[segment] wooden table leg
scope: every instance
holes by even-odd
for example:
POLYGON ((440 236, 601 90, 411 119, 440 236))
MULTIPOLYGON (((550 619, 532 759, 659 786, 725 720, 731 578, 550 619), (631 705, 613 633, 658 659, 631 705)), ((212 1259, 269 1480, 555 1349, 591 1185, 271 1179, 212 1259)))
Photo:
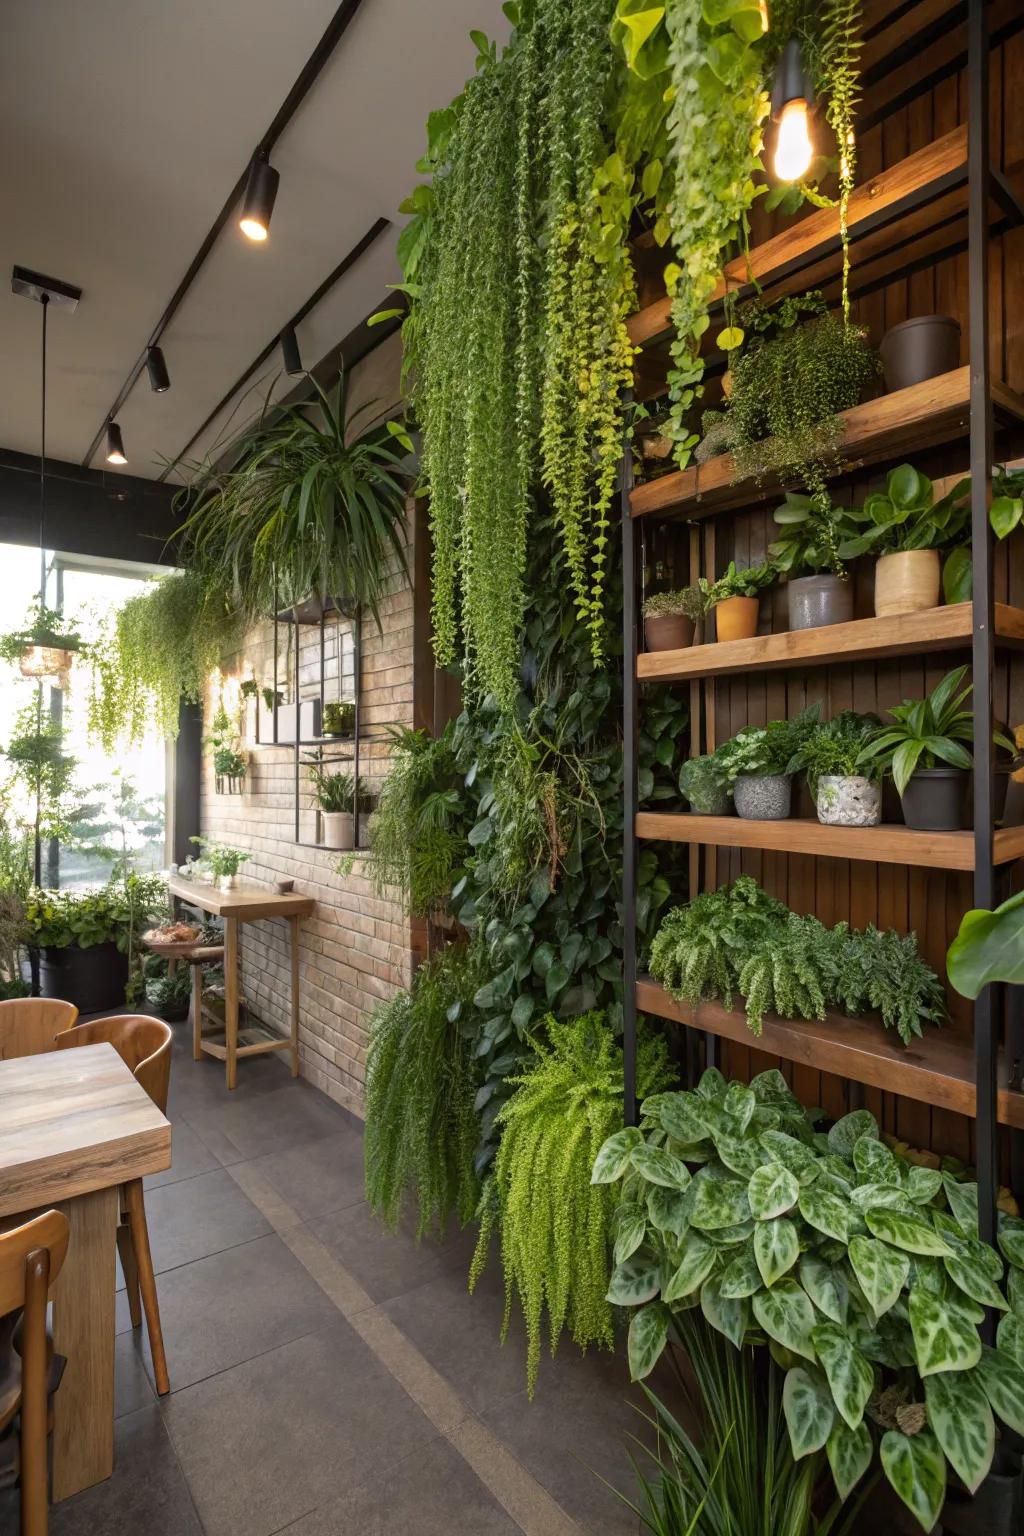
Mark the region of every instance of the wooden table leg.
POLYGON ((54 1400, 53 1460, 52 1484, 54 1501, 62 1500, 109 1477, 113 1469, 115 1307, 115 1246, 119 1209, 117 1186, 73 1198, 59 1205, 70 1225, 68 1254, 54 1290, 53 1329, 55 1350, 67 1357, 65 1374, 54 1400))
POLYGON ((235 1089, 237 1081, 237 1052, 239 1013, 239 980, 238 919, 231 916, 225 916, 224 923, 225 952, 224 963, 225 997, 226 1081, 228 1090, 235 1089))
POLYGON ((292 916, 289 920, 291 931, 291 1048, 290 1052, 291 1066, 291 1075, 296 1078, 299 1074, 298 1033, 299 1017, 299 918, 292 916))

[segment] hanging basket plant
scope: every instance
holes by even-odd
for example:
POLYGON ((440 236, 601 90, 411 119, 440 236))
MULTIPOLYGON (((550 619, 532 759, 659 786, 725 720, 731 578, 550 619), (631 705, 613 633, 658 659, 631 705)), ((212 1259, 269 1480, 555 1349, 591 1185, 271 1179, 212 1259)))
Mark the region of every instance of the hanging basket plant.
POLYGON ((64 680, 82 646, 80 634, 66 626, 60 613, 37 600, 29 610, 24 627, 0 637, 0 655, 7 661, 17 663, 22 676, 35 679, 53 678, 64 680))

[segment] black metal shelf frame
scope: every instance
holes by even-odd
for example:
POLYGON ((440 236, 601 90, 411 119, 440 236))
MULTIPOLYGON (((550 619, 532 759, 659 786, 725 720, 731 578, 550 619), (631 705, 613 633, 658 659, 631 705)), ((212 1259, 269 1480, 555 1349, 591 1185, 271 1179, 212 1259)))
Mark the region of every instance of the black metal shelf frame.
MULTIPOLYGON (((992 750, 994 649, 993 537, 988 520, 993 456, 993 420, 989 356, 988 261, 990 235, 989 196, 994 190, 1010 218, 1020 220, 1015 198, 1004 198, 1005 178, 990 169, 989 82, 991 44, 986 4, 972 2, 967 9, 968 153, 967 245, 969 282, 971 538, 975 573, 972 645, 975 772, 973 905, 990 908, 1003 898, 1009 871, 997 872, 993 855, 994 754, 992 750)), ((624 824, 623 865, 624 952, 623 969, 624 1117, 627 1125, 637 1124, 636 1076, 637 980, 636 900, 638 779, 638 702, 637 663, 646 536, 644 520, 630 517, 630 494, 634 481, 631 439, 627 429, 620 482, 623 583, 623 660, 624 824)), ((1004 1016, 1003 987, 989 986, 975 1004, 974 1027, 977 1110, 975 1132, 981 1238, 990 1244, 995 1240, 998 1179, 997 1071, 999 1026, 1004 1016)), ((1005 1003, 1007 1057, 1024 1061, 1024 1003, 1021 989, 1014 987, 1005 1003)), ((1017 1193, 1024 1189, 1024 1132, 1010 1132, 1011 1159, 1010 1182, 1017 1193)), ((716 1063, 718 1036, 703 1034, 706 1063, 716 1063)), ((688 1058, 694 1060, 699 1034, 686 1028, 688 1058)), ((703 717, 690 723, 703 736, 703 717)), ((703 525, 698 536, 706 549, 707 529, 703 525)))

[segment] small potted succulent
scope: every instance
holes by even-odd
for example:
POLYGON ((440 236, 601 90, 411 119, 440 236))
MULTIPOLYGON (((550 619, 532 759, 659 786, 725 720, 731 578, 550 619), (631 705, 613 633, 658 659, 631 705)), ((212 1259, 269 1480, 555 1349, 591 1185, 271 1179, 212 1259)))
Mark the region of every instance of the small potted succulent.
POLYGON ((816 806, 819 821, 824 825, 847 826, 874 826, 881 822, 881 770, 878 764, 861 760, 865 746, 880 722, 877 716, 844 711, 829 721, 818 723, 806 737, 790 760, 787 771, 804 773, 816 806))
POLYGON ((679 789, 690 805, 691 811, 696 814, 723 816, 732 812, 732 787, 727 766, 716 752, 687 759, 682 765, 679 775, 679 789))
MULTIPOLYGON (((860 762, 890 771, 901 799, 906 826, 917 830, 940 831, 958 830, 964 825, 968 776, 972 768, 973 716, 965 704, 972 690, 969 683, 963 687, 968 668, 964 665, 948 673, 925 699, 905 701, 888 712, 892 722, 880 725, 871 735, 861 753, 860 762)), ((1013 742, 998 728, 992 737, 996 745, 1013 754, 1013 742)))
POLYGON ((194 837, 189 840, 201 846, 203 860, 220 889, 228 892, 234 888, 241 865, 252 857, 249 852, 214 843, 203 837, 194 837))
POLYGON ((681 649, 692 644, 696 622, 702 620, 707 610, 706 596, 699 584, 679 590, 654 594, 646 599, 643 610, 646 648, 650 651, 681 649))
POLYGON ((938 313, 910 318, 892 327, 884 335, 879 350, 887 390, 891 392, 906 388, 951 371, 959 366, 961 332, 959 322, 952 317, 938 313))
POLYGON ((323 707, 322 731, 325 736, 335 738, 351 737, 353 733, 355 722, 355 702, 347 701, 333 701, 325 703, 323 707))
POLYGON ((790 630, 797 630, 847 622, 853 619, 853 590, 841 553, 842 546, 855 530, 844 508, 822 505, 820 498, 787 491, 785 501, 772 515, 782 531, 768 549, 774 568, 788 577, 787 586, 790 630))
POLYGON ((970 479, 963 479, 936 503, 931 480, 907 463, 889 471, 885 491, 871 494, 861 507, 846 514, 859 531, 842 542, 839 553, 844 560, 867 554, 876 554, 874 614, 883 617, 926 610, 938 606, 940 587, 940 550, 962 542, 968 527, 970 512, 970 479))
POLYGON ((718 642, 751 638, 756 635, 759 615, 759 593, 775 580, 776 572, 774 564, 768 560, 739 571, 731 560, 725 573, 713 583, 701 582, 707 607, 714 610, 718 642))
POLYGON ((820 707, 814 704, 790 720, 769 721, 764 727, 748 727, 718 748, 715 755, 719 758, 732 785, 736 812, 743 819, 770 820, 787 819, 790 815, 792 786, 790 765, 819 721, 820 707))

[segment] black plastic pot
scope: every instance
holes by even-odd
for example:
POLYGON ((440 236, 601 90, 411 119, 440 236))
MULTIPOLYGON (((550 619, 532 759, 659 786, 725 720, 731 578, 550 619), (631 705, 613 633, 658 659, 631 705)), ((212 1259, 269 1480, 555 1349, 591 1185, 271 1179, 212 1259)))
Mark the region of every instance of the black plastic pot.
POLYGON ((1019 1457, 999 1451, 996 1456, 992 1469, 973 1496, 965 1490, 950 1486, 942 1516, 948 1536, 1019 1536, 1024 1526, 1024 1478, 1019 1457))
POLYGON ((847 622, 853 619, 853 583, 828 572, 790 580, 787 585, 790 630, 800 630, 847 622))
POLYGON ((129 967, 127 956, 119 952, 115 943, 109 942, 83 949, 73 946, 62 948, 42 948, 40 952, 40 990, 43 997, 60 999, 75 1004, 82 1016, 124 1006, 129 967))
MULTIPOLYGON (((898 1497, 884 1476, 880 1476, 864 1501, 855 1528, 857 1532, 873 1532, 880 1536, 921 1536, 922 1528, 919 1522, 898 1497)), ((945 1507, 942 1512, 942 1520, 933 1527, 930 1536, 944 1536, 945 1507)))
POLYGON ((943 315, 927 315, 913 318, 896 325, 886 332, 879 348, 887 390, 891 392, 911 386, 955 369, 959 366, 960 342, 960 326, 956 319, 943 315))
POLYGON ((950 767, 918 769, 912 775, 903 792, 902 803, 905 824, 911 829, 929 831, 951 831, 963 828, 967 775, 965 771, 950 767))

